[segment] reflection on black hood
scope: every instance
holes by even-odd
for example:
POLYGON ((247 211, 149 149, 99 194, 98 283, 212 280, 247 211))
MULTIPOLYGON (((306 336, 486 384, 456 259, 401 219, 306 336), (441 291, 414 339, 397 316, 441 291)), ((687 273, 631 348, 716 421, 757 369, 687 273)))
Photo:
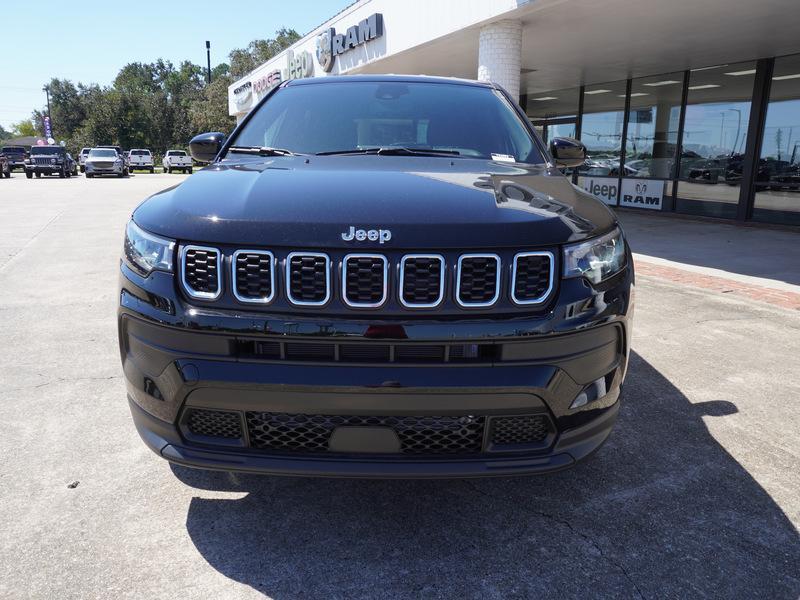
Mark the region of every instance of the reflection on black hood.
POLYGON ((382 247, 376 242, 344 242, 340 236, 351 227, 391 230, 391 240, 384 245, 386 249, 540 247, 572 242, 603 233, 614 227, 615 217, 604 204, 569 182, 561 173, 544 165, 521 165, 474 159, 454 158, 359 155, 315 157, 239 157, 209 166, 178 186, 154 195, 137 209, 133 217, 142 228, 167 237, 201 242, 312 248, 351 247, 382 247))

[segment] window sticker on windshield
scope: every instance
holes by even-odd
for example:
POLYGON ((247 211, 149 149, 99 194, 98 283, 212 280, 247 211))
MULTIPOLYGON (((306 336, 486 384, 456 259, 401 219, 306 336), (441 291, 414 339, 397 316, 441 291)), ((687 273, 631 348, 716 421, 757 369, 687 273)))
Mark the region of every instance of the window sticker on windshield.
POLYGON ((491 156, 492 160, 496 161, 505 162, 516 162, 515 156, 504 154, 498 154, 492 153, 491 156))

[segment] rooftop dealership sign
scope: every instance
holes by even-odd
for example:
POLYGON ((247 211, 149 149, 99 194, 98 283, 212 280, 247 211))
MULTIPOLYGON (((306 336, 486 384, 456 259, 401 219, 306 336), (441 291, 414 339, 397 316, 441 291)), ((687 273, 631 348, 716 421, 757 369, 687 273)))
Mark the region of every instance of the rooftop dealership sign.
POLYGON ((341 55, 367 42, 383 36, 383 19, 382 14, 376 13, 351 27, 343 34, 337 34, 335 28, 331 27, 318 36, 316 44, 316 51, 317 59, 323 71, 328 72, 332 70, 336 56, 341 55))

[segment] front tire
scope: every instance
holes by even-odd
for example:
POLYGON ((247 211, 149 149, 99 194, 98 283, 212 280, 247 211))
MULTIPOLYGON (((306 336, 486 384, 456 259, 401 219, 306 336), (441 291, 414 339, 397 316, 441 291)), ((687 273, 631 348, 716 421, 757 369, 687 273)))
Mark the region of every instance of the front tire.
POLYGON ((41 178, 42 174, 41 172, 36 172, 35 174, 36 178, 41 178))
POLYGON ((93 178, 94 176, 94 175, 90 173, 86 173, 86 178, 93 178))
POLYGON ((27 171, 25 172, 26 178, 31 179, 33 178, 33 173, 29 171, 27 171))

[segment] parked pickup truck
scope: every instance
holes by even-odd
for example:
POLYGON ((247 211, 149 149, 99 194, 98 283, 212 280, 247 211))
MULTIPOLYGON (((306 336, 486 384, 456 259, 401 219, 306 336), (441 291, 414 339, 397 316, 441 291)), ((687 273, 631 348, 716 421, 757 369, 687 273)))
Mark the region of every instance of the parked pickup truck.
POLYGON ((129 171, 133 171, 136 169, 147 170, 151 173, 154 173, 154 163, 152 154, 149 149, 131 149, 129 153, 129 171))
POLYGON ((185 173, 191 174, 193 172, 192 161, 185 151, 179 150, 169 150, 166 153, 162 161, 164 172, 171 173, 175 170, 179 170, 185 173))

